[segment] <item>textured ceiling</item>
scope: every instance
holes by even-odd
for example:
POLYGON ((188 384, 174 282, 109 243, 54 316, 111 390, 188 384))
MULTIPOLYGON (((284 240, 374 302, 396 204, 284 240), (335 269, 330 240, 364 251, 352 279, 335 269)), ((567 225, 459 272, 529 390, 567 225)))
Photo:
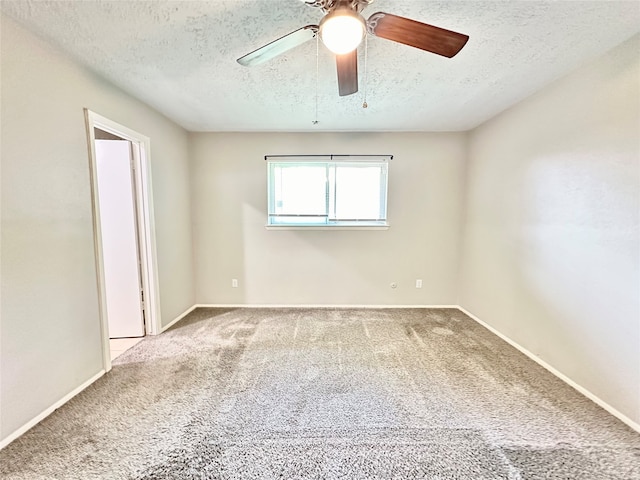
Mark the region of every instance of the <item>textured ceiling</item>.
POLYGON ((0 9, 104 77, 191 131, 455 131, 471 129, 551 82, 619 44, 640 30, 640 3, 633 1, 464 1, 376 0, 364 12, 365 18, 377 11, 392 13, 470 35, 469 43, 451 60, 369 35, 365 87, 364 48, 359 51, 360 90, 356 95, 338 97, 334 57, 321 45, 317 58, 315 39, 262 65, 251 68, 240 66, 235 59, 301 26, 318 23, 323 13, 296 0, 123 1, 2 0, 0 9), (362 108, 365 88, 369 108, 362 108))

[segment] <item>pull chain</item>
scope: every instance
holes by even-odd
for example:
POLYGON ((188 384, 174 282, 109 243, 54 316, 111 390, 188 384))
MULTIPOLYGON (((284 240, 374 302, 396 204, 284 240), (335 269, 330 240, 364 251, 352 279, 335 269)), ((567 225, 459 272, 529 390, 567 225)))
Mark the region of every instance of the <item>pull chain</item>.
POLYGON ((368 38, 367 40, 368 35, 369 34, 365 33, 365 52, 364 73, 364 99, 362 107, 366 109, 367 107, 368 109, 367 98, 367 68, 368 38))
POLYGON ((319 123, 318 118, 318 100, 319 78, 319 32, 316 32, 316 74, 315 97, 315 118, 312 122, 313 125, 317 125, 319 123))

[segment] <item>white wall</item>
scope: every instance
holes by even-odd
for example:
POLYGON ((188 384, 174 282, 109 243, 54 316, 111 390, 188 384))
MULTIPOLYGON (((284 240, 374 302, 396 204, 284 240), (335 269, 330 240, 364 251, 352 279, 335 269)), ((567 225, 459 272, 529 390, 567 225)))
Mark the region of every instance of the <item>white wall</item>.
POLYGON ((193 133, 191 139, 192 205, 197 301, 202 304, 336 304, 345 305, 456 304, 457 262, 463 169, 466 147, 464 134, 385 133, 381 134, 315 133, 265 134, 193 133), (348 154, 394 154, 389 169, 388 219, 391 226, 387 231, 266 231, 267 169, 264 154, 315 154, 319 153, 348 154), (423 289, 415 289, 416 278, 423 278, 423 289), (239 288, 231 288, 231 278, 239 279, 239 288), (390 282, 398 282, 398 289, 390 289, 390 282))
POLYGON ((470 134, 465 230, 463 236, 460 305, 530 351, 635 422, 640 423, 640 252, 639 229, 640 203, 640 56, 640 40, 637 36, 593 63, 584 67, 481 126, 470 134))
POLYGON ((4 439, 86 381, 101 371, 102 363, 93 236, 88 153, 83 106, 150 137, 162 318, 165 325, 194 303, 188 184, 188 133, 143 104, 96 77, 3 16, 1 20, 1 166, 2 170, 1 239, 1 329, 0 438, 4 439))

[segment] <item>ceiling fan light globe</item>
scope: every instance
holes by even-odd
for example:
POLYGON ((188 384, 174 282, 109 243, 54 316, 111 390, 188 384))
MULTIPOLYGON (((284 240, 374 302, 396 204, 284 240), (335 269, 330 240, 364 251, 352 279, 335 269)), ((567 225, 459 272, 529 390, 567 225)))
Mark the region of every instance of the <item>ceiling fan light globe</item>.
POLYGON ((339 54, 345 54, 350 52, 357 48, 366 33, 366 29, 364 19, 358 14, 350 10, 337 10, 330 13, 323 18, 319 25, 321 38, 326 47, 334 53, 339 54))

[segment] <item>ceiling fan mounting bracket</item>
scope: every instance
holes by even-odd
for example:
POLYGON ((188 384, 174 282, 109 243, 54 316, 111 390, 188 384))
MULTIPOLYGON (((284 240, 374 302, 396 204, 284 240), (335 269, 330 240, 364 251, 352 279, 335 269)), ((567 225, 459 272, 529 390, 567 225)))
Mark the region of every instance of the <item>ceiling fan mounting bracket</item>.
POLYGON ((378 12, 373 14, 368 18, 366 22, 366 26, 368 34, 375 35, 375 30, 377 26, 379 20, 385 16, 385 13, 381 12, 378 12))

